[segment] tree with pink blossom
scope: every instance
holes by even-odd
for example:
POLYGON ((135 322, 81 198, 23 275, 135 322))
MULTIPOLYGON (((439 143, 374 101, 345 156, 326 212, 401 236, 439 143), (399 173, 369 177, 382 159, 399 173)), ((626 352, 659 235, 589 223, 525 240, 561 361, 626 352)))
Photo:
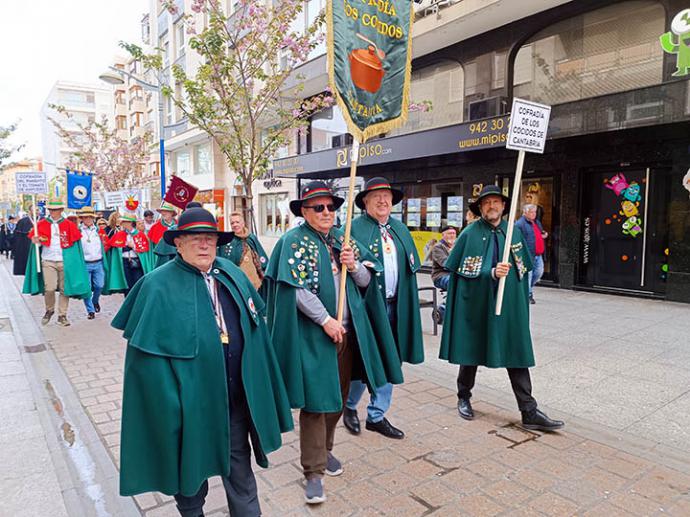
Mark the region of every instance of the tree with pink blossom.
MULTIPOLYGON (((202 129, 213 139, 224 156, 229 167, 242 181, 246 193, 248 210, 252 211, 252 185, 254 180, 266 174, 278 149, 288 144, 291 135, 306 129, 310 115, 334 104, 329 91, 304 99, 298 68, 310 58, 310 54, 323 39, 325 13, 321 13, 310 26, 299 30, 295 28, 298 17, 304 17, 304 0, 261 1, 241 0, 234 2, 234 13, 225 12, 229 3, 215 0, 193 0, 190 13, 182 15, 189 37, 188 44, 201 58, 199 67, 191 73, 178 65, 171 66, 171 74, 175 84, 182 86, 181 91, 168 84, 160 89, 188 119, 190 123, 202 129)), ((136 45, 122 43, 123 47, 148 68, 162 73, 166 71, 161 53, 146 54, 136 45)), ((175 2, 167 2, 166 6, 171 13, 178 14, 175 2)), ((255 220, 252 213, 247 220, 255 220)))
POLYGON ((99 121, 84 123, 75 120, 73 115, 62 106, 52 104, 48 106, 56 112, 47 119, 52 123, 63 142, 72 150, 65 164, 66 169, 93 173, 97 188, 107 191, 114 191, 134 187, 140 187, 157 180, 157 176, 147 176, 146 167, 152 142, 151 132, 146 132, 141 136, 131 141, 117 136, 117 129, 110 127, 106 115, 99 121))

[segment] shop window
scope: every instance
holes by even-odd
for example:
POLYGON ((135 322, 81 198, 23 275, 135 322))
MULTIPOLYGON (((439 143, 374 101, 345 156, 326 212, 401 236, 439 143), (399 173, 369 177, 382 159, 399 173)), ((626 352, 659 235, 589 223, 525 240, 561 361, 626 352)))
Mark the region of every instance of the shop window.
POLYGON ((260 195, 260 229, 262 236, 279 237, 289 230, 291 213, 289 209, 289 196, 287 192, 264 194, 260 195))
POLYGON ((411 78, 410 94, 411 108, 405 125, 391 132, 388 136, 406 134, 418 131, 456 124, 463 121, 464 101, 463 97, 464 83, 466 76, 461 65, 455 62, 444 62, 436 65, 427 67, 413 72, 411 78), (427 111, 415 107, 423 105, 427 100, 433 107, 427 111))
POLYGON ((514 96, 553 105, 623 91, 636 89, 661 83, 663 78, 663 52, 658 39, 665 30, 665 10, 658 2, 644 1, 627 1, 596 10, 558 23, 539 33, 519 50, 515 58, 514 96))
POLYGON ((209 143, 204 145, 200 145, 195 148, 196 156, 196 165, 195 174, 200 175, 206 175, 211 174, 211 152, 209 143))

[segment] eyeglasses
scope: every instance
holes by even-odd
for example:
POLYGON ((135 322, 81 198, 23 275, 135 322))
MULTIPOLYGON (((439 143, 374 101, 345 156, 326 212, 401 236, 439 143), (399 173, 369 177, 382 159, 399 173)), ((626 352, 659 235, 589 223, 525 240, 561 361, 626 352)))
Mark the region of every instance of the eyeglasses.
POLYGON ((328 204, 326 205, 322 204, 318 204, 320 205, 315 205, 311 206, 303 205, 303 208, 308 209, 312 209, 317 213, 321 213, 327 208, 329 212, 335 212, 336 208, 335 204, 328 204))

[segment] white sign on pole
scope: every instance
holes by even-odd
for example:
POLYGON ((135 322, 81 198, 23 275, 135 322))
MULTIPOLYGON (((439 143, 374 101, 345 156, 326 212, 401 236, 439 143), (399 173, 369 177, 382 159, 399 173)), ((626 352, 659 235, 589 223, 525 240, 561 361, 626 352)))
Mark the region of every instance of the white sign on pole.
POLYGON ((125 201, 125 197, 123 191, 115 191, 113 192, 104 192, 103 194, 106 207, 114 208, 116 207, 120 207, 124 206, 125 201))
POLYGON ((507 139, 506 148, 513 150, 531 152, 543 154, 545 146, 549 121, 550 117, 551 107, 546 105, 536 103, 516 98, 513 98, 509 131, 507 139))
POLYGON ((16 194, 48 194, 48 188, 45 172, 16 172, 15 174, 16 194))

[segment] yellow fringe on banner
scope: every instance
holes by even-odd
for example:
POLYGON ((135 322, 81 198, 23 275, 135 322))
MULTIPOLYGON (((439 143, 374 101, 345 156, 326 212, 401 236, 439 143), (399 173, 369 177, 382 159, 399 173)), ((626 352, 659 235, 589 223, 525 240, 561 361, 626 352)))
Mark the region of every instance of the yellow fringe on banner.
POLYGON ((334 46, 333 0, 328 0, 327 5, 327 61, 329 86, 336 100, 336 104, 340 107, 347 126, 354 139, 363 144, 371 137, 397 129, 406 123, 408 117, 410 92, 411 74, 412 34, 415 15, 414 10, 414 2, 410 0, 410 10, 408 32, 407 51, 401 113, 398 117, 368 126, 362 131, 353 121, 349 112, 348 106, 339 93, 335 83, 334 46))

